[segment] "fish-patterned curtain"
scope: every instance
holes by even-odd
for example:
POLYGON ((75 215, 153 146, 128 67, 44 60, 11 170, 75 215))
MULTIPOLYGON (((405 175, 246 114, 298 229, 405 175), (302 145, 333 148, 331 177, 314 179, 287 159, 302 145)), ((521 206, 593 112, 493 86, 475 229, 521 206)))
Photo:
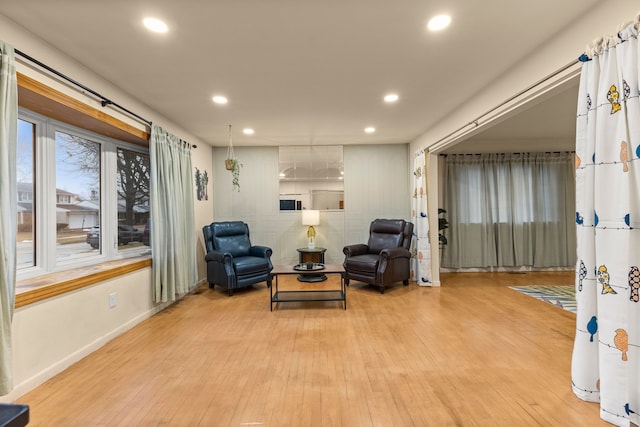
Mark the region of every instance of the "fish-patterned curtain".
POLYGON ((426 156, 424 152, 419 152, 414 159, 414 187, 412 203, 412 221, 414 225, 414 236, 412 244, 412 255, 411 272, 412 276, 420 286, 432 286, 431 255, 429 237, 429 227, 427 211, 427 195, 426 166, 425 162, 426 156))
POLYGON ((576 148, 576 207, 577 237, 576 292, 577 307, 576 332, 572 361, 572 385, 574 393, 581 399, 600 403, 600 417, 618 426, 640 425, 640 100, 638 43, 637 38, 640 20, 640 15, 614 36, 606 36, 591 45, 581 58, 583 62, 578 100, 576 148))

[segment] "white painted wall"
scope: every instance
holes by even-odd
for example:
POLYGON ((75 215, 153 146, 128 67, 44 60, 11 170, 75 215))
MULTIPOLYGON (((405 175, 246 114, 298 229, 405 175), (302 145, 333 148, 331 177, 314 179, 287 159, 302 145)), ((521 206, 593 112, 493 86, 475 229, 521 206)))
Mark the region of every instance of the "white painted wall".
POLYGON ((29 391, 147 318, 161 310, 164 306, 153 304, 151 297, 151 269, 147 268, 73 292, 20 308, 15 311, 13 322, 13 345, 14 391, 0 399, 5 402, 12 401, 29 391), (116 306, 109 309, 109 296, 112 292, 116 294, 116 306))
POLYGON ((398 219, 410 220, 411 210, 411 194, 412 168, 409 164, 408 145, 354 145, 344 147, 345 215, 345 233, 344 240, 345 244, 363 243, 368 240, 370 222, 377 218, 398 219))
POLYGON ((192 165, 194 169, 192 176, 194 180, 194 213, 196 252, 198 279, 199 283, 206 281, 206 264, 204 260, 206 252, 202 232, 202 227, 212 222, 214 214, 213 211, 214 187, 212 147, 205 144, 198 144, 197 148, 192 150, 192 165), (198 200, 195 191, 195 168, 199 169, 201 173, 207 172, 209 179, 207 188, 208 200, 198 200))

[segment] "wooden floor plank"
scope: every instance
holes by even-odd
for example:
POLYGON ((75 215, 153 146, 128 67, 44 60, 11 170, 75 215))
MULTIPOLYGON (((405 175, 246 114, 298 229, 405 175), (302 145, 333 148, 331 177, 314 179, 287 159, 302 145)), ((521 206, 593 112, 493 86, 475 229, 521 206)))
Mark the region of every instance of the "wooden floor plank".
MULTIPOLYGON (((343 310, 339 302, 290 303, 277 305, 272 313, 269 309, 269 290, 263 285, 237 291, 232 298, 220 289, 203 288, 115 339, 39 387, 17 400, 31 406, 31 426, 326 426, 502 426, 609 425, 600 420, 598 405, 580 401, 571 393, 570 366, 576 315, 515 291, 508 286, 573 284, 573 272, 517 273, 444 273, 441 288, 396 285, 381 294, 376 289, 354 281, 348 289, 348 310, 343 310)), ((337 287, 336 277, 319 284, 298 283, 294 276, 280 278, 282 287, 337 287)))

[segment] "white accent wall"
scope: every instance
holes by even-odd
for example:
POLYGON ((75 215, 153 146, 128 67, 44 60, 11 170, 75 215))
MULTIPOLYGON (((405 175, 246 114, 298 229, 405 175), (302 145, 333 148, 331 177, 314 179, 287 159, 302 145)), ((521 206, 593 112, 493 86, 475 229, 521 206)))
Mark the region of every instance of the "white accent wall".
MULTIPOLYGON (((320 225, 316 226, 316 247, 326 248, 325 262, 342 264, 344 258, 342 250, 345 245, 353 243, 363 243, 367 241, 370 222, 376 218, 397 218, 409 220, 411 205, 410 184, 411 180, 407 144, 395 145, 348 145, 343 147, 344 167, 344 209, 321 211, 320 225)), ((249 225, 252 244, 270 246, 273 250, 272 263, 293 265, 299 261, 297 248, 307 247, 306 227, 301 224, 301 211, 279 211, 279 190, 278 147, 238 147, 234 148, 236 156, 243 165, 240 172, 240 192, 232 191, 231 174, 224 166, 226 147, 213 148, 214 175, 214 221, 243 220, 249 225)))

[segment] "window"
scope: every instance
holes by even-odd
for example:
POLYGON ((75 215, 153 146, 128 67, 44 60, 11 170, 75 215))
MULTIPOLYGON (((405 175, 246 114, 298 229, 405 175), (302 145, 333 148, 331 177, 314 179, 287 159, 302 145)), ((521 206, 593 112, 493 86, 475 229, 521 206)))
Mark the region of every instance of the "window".
POLYGON ((149 245, 148 224, 150 209, 149 185, 150 165, 150 160, 148 155, 134 151, 117 148, 117 187, 118 209, 118 241, 120 250, 131 250, 142 244, 149 245))
POLYGON ((566 166, 571 159, 565 155, 562 159, 557 155, 551 157, 542 153, 535 157, 533 153, 527 156, 514 154, 504 160, 505 155, 486 155, 481 158, 477 156, 453 155, 448 157, 449 185, 449 196, 457 199, 456 203, 466 207, 456 212, 460 223, 477 224, 487 221, 494 223, 511 223, 524 224, 536 222, 557 222, 564 219, 564 211, 557 208, 557 200, 564 200, 564 194, 559 191, 563 188, 560 184, 565 179, 566 166))
POLYGON ((55 208, 56 246, 56 261, 93 255, 94 245, 88 245, 87 230, 100 226, 100 198, 101 144, 73 134, 55 131, 55 158, 56 169, 55 184, 56 204, 55 208))
POLYGON ((575 226, 573 222, 575 213, 574 161, 572 153, 506 153, 508 154, 448 155, 445 161, 445 180, 444 207, 448 215, 447 248, 442 255, 442 266, 450 268, 483 267, 517 267, 522 266, 545 267, 569 266, 575 264, 575 226))
POLYGON ((88 132, 21 109, 19 113, 17 178, 18 184, 18 277, 22 279, 44 273, 93 264, 113 259, 148 253, 148 240, 144 241, 143 236, 149 217, 149 157, 147 149, 88 132))
POLYGON ((35 216, 34 191, 34 171, 35 125, 25 120, 18 120, 17 143, 17 243, 17 269, 34 266, 35 262, 34 229, 35 224, 34 220, 35 216))

